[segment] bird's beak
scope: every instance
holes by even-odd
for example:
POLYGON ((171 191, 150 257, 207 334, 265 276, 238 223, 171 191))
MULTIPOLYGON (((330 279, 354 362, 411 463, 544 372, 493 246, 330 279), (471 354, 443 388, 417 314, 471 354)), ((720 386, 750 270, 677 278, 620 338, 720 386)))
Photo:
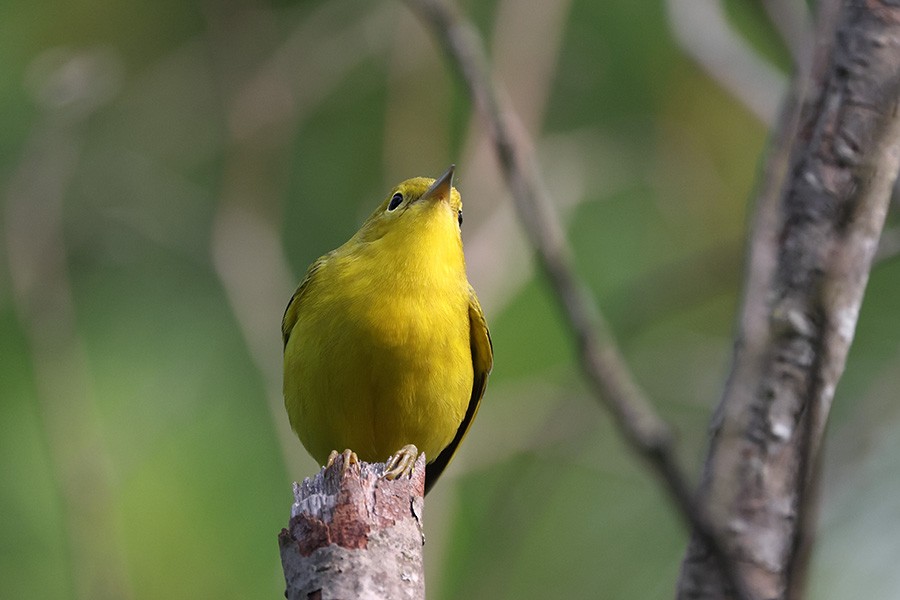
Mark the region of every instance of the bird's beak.
POLYGON ((431 199, 449 201, 451 193, 453 176, 456 165, 451 165, 442 176, 437 179, 418 200, 427 200, 431 199))

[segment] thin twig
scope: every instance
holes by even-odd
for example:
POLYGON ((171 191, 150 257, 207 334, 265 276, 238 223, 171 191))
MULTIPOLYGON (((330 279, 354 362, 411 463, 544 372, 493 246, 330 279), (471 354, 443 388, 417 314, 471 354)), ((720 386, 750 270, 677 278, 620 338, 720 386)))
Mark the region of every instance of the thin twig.
MULTIPOLYGON (((541 130, 560 62, 558 58, 563 46, 565 29, 571 7, 571 0, 555 0, 531 3, 529 10, 522 10, 521 0, 500 0, 496 6, 493 26, 485 37, 491 41, 487 51, 491 57, 493 72, 503 83, 520 125, 536 139, 541 130)), ((507 187, 493 157, 493 147, 480 115, 474 111, 469 116, 465 130, 464 141, 459 151, 458 162, 467 165, 460 181, 464 188, 466 180, 478 182, 479 195, 486 198, 508 198, 507 187)), ((466 209, 468 222, 483 225, 493 219, 492 215, 507 208, 508 202, 469 203, 466 209)), ((505 271, 507 257, 495 251, 498 246, 494 245, 489 260, 482 263, 482 267, 491 266, 493 270, 505 271)), ((473 282, 479 284, 478 288, 480 293, 484 283, 478 281, 478 265, 467 262, 473 282)), ((494 273, 483 273, 491 282, 494 278, 494 273)), ((516 228, 515 215, 510 215, 516 228)), ((530 253, 526 253, 526 260, 530 260, 530 253)), ((520 244, 525 245, 524 235, 520 244)), ((470 250, 467 245, 467 261, 470 250)))
POLYGON ((532 150, 507 103, 499 97, 489 74, 482 42, 471 25, 446 3, 439 0, 406 0, 432 30, 465 83, 475 105, 487 123, 501 168, 511 191, 521 221, 536 251, 539 262, 550 282, 572 333, 577 341, 582 369, 599 399, 612 414, 627 442, 655 469, 688 525, 699 531, 715 554, 739 598, 750 598, 736 570, 726 557, 704 515, 695 503, 691 486, 678 465, 669 428, 657 414, 634 380, 611 335, 604 319, 583 282, 576 276, 572 264, 572 253, 540 176, 532 150))

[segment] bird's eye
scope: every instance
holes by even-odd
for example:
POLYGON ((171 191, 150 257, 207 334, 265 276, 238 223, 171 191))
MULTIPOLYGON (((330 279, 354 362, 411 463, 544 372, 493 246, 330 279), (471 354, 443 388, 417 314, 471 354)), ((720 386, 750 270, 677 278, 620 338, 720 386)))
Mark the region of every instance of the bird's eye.
POLYGON ((392 196, 388 206, 388 211, 392 211, 396 209, 401 203, 403 199, 402 194, 397 193, 392 196))
POLYGON ((460 208, 460 210, 458 210, 458 223, 461 228, 463 221, 463 212, 460 208))

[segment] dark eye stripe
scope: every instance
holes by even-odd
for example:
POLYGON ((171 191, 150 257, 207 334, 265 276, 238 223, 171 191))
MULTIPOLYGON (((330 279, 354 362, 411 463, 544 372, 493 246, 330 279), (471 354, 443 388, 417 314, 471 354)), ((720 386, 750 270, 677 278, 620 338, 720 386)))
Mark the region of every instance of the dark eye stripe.
POLYGON ((403 198, 402 194, 396 192, 392 197, 388 206, 388 210, 391 211, 395 210, 402 202, 403 198))
POLYGON ((458 223, 461 228, 463 221, 463 212, 460 208, 460 210, 458 210, 458 223))

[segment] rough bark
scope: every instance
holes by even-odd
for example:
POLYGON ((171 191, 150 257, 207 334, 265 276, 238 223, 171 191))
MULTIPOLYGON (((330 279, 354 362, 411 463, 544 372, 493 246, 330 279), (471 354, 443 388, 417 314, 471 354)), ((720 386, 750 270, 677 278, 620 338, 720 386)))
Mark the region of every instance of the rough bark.
POLYGON ((423 600, 425 596, 424 571, 422 555, 424 540, 422 517, 424 506, 425 459, 422 454, 415 465, 412 476, 389 481, 383 478, 384 464, 357 463, 343 469, 343 458, 339 457, 332 466, 294 486, 294 498, 289 526, 279 534, 279 544, 286 585, 285 597, 289 600, 372 599, 423 600))
MULTIPOLYGON (((712 437, 699 498, 753 597, 769 599, 795 597, 800 593, 808 553, 807 530, 816 493, 815 476, 825 423, 852 339, 862 299, 900 161, 900 120, 897 113, 900 78, 900 5, 893 0, 844 2, 826 69, 814 69, 790 152, 790 160, 773 219, 757 219, 756 226, 769 229, 754 232, 747 283, 731 375, 712 427, 712 437)), ((728 598, 731 594, 703 541, 695 534, 684 560, 678 591, 679 599, 728 598)))

